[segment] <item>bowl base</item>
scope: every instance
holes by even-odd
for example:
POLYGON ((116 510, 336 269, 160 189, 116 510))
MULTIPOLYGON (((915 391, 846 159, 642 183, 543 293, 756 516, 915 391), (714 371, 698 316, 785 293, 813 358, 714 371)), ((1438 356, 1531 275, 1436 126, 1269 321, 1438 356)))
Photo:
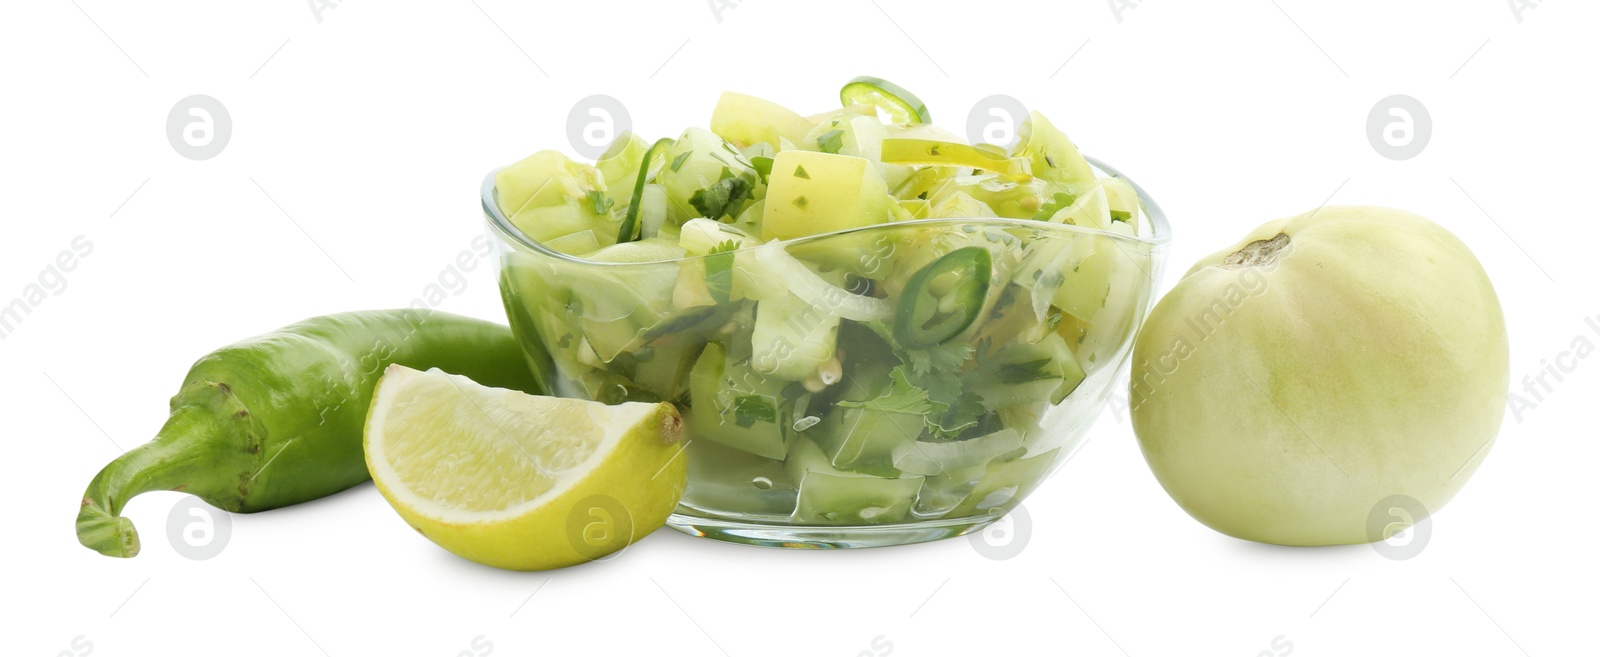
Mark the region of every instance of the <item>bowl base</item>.
POLYGON ((775 548, 806 549, 847 549, 881 547, 919 543, 966 535, 980 530, 997 520, 1000 515, 928 520, 895 524, 851 526, 804 526, 755 522, 687 515, 680 510, 670 515, 665 525, 685 534, 739 544, 775 548))

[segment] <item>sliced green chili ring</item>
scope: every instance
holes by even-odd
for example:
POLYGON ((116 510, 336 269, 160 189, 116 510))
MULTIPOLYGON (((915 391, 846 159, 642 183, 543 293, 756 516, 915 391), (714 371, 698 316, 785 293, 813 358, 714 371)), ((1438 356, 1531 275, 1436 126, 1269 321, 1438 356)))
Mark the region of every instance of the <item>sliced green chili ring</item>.
POLYGON ((841 103, 846 107, 855 104, 869 105, 885 111, 895 123, 912 125, 931 123, 931 116, 923 101, 907 90, 886 80, 869 76, 859 76, 847 83, 840 91, 841 103))
POLYGON ((977 319, 983 308, 991 278, 991 256, 986 249, 974 246, 961 248, 944 255, 914 274, 908 282, 899 302, 894 327, 895 338, 904 347, 917 349, 937 346, 959 335, 977 319))
POLYGON ((665 157, 676 141, 670 138, 662 138, 654 143, 646 152, 642 160, 629 206, 617 238, 618 243, 635 241, 640 238, 639 223, 643 193, 646 185, 665 164, 665 157))

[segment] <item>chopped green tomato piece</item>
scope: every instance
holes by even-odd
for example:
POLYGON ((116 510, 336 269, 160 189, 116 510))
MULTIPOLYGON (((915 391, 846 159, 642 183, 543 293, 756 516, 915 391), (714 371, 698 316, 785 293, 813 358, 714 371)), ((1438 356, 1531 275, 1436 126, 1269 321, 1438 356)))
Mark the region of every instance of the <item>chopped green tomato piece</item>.
POLYGON ((1021 435, 1016 429, 1006 428, 992 434, 962 441, 939 443, 931 442, 903 441, 894 446, 892 452, 893 463, 896 468, 907 473, 930 476, 946 473, 963 473, 982 466, 994 458, 1017 450, 1023 446, 1021 435))
POLYGON ((893 191, 896 197, 903 200, 922 200, 931 202, 950 192, 955 190, 955 181, 959 174, 959 169, 954 167, 932 166, 914 168, 912 173, 893 191))
POLYGON ((608 212, 596 212, 590 194, 605 195, 605 182, 594 167, 573 161, 557 151, 541 151, 503 169, 496 174, 496 189, 501 210, 519 230, 535 241, 543 243, 556 238, 592 229, 604 246, 615 233, 615 221, 608 212))
POLYGON ((593 232, 597 217, 580 203, 575 201, 570 202, 562 201, 556 205, 547 207, 526 207, 511 220, 515 226, 534 241, 546 244, 560 237, 584 231, 593 232))
POLYGON ((928 213, 930 217, 941 218, 966 218, 993 217, 997 216, 990 206, 963 192, 953 191, 941 195, 939 199, 928 206, 928 213))
POLYGON ((797 523, 815 525, 846 525, 891 523, 905 520, 923 482, 923 477, 874 476, 836 468, 821 448, 806 438, 795 441, 786 463, 791 479, 799 482, 800 493, 791 520, 797 523))
POLYGON ((706 345, 690 373, 691 421, 696 435, 748 453, 773 459, 783 459, 788 452, 791 434, 787 427, 786 415, 781 408, 783 382, 757 374, 746 365, 731 363, 721 345, 713 342, 706 345))
MULTIPOLYGON (((1053 305, 1071 315, 1085 321, 1093 321, 1104 306, 1108 295, 1112 276, 1118 265, 1118 261, 1126 256, 1121 255, 1113 238, 1102 236, 1080 236, 1076 239, 1092 241, 1095 252, 1086 258, 1077 266, 1063 273, 1059 285, 1045 287, 1045 283, 1054 281, 1042 281, 1040 285, 1046 289, 1055 288, 1052 299, 1053 305)), ((1118 222, 1115 226, 1124 227, 1128 225, 1118 222)), ((1126 228, 1113 228, 1118 233, 1126 228)))
POLYGON ((684 251, 673 242, 657 239, 648 239, 643 241, 614 244, 591 254, 586 258, 594 262, 642 264, 635 267, 594 268, 586 271, 582 280, 567 283, 583 285, 588 305, 581 309, 580 324, 592 348, 604 362, 609 363, 620 354, 636 347, 647 330, 670 316, 677 264, 667 261, 684 257, 684 251), (647 266, 640 263, 660 263, 647 266))
POLYGON ((1058 404, 1081 383, 1085 374, 1065 340, 1058 333, 1049 332, 1036 344, 1019 341, 1001 347, 993 354, 983 358, 975 380, 979 382, 974 388, 987 408, 995 409, 1042 401, 1058 404))
POLYGON ((965 247, 946 254, 914 274, 906 285, 899 302, 894 327, 895 340, 901 345, 910 348, 925 348, 939 345, 957 336, 973 323, 984 307, 991 276, 991 257, 989 251, 980 247, 965 247))
MULTIPOLYGON (((1113 238, 1088 233, 1075 235, 1069 240, 1060 239, 1033 243, 1022 253, 1022 261, 1011 280, 1029 291, 1035 318, 1042 321, 1049 316, 1049 308, 1053 306, 1086 321, 1091 320, 1105 301, 1112 269, 1123 256, 1118 251, 1118 246, 1113 238)), ((1131 225, 1102 219, 1111 224, 1105 229, 1120 234, 1132 235, 1131 225)), ((1058 215, 1077 213, 1081 217, 1080 207, 1075 204, 1074 209, 1063 210, 1058 215)), ((1093 201, 1090 195, 1083 202, 1093 201)))
POLYGON ((900 446, 914 442, 926 425, 921 415, 881 411, 868 408, 837 408, 815 429, 820 443, 833 465, 842 469, 873 474, 896 474, 892 453, 900 446))
POLYGON ((1107 199, 1111 221, 1118 221, 1134 225, 1141 211, 1141 205, 1136 191, 1128 181, 1122 178, 1114 177, 1104 177, 1099 179, 1099 184, 1107 199))
POLYGON ((591 255, 587 260, 603 263, 657 263, 682 258, 685 254, 685 250, 673 241, 657 238, 652 238, 634 242, 613 244, 591 255))
POLYGON ((994 509, 1009 510, 1043 480, 1046 474, 1060 452, 1059 447, 1030 457, 1007 461, 997 459, 986 466, 985 473, 963 501, 947 513, 945 517, 963 517, 994 509))
POLYGON ((901 208, 905 210, 910 220, 923 219, 931 217, 931 210, 929 202, 925 200, 912 198, 908 200, 900 200, 901 208))
POLYGON ((840 90, 840 102, 846 106, 858 104, 871 106, 885 113, 895 124, 924 124, 931 123, 931 115, 923 102, 912 93, 886 80, 868 76, 861 76, 853 79, 840 90))
POLYGON ((841 404, 827 410, 821 422, 807 433, 821 448, 835 467, 856 472, 893 476, 892 451, 896 445, 915 440, 923 432, 924 422, 920 414, 891 412, 869 407, 870 403, 888 391, 892 384, 890 373, 894 360, 887 347, 865 329, 858 329, 841 338, 860 351, 882 346, 882 353, 868 352, 861 356, 849 358, 843 370, 844 377, 838 399, 841 404))
POLYGON ((885 163, 882 160, 882 141, 888 137, 887 128, 874 117, 853 117, 841 125, 844 129, 843 142, 840 154, 862 157, 874 163, 883 177, 887 188, 892 189, 899 187, 916 171, 912 166, 885 163))
POLYGON ((883 163, 881 155, 882 141, 889 136, 888 128, 881 123, 876 116, 862 116, 845 113, 839 116, 822 121, 799 143, 809 150, 864 158, 875 164, 889 189, 897 188, 914 172, 911 166, 883 163))
POLYGON ((660 400, 680 399, 687 392, 691 371, 701 350, 690 341, 678 341, 652 346, 624 356, 632 356, 623 368, 616 367, 624 357, 620 357, 612 364, 614 370, 621 370, 636 388, 660 400))
POLYGON ((638 173, 642 162, 651 144, 631 131, 625 131, 611 144, 595 165, 603 178, 607 192, 613 198, 620 202, 626 201, 632 198, 635 187, 638 183, 638 173))
MULTIPOLYGON (((753 348, 752 363, 757 372, 791 381, 802 381, 822 377, 827 363, 833 361, 833 368, 839 367, 834 355, 840 317, 799 298, 791 293, 765 299, 757 304, 752 344, 753 348)), ((832 380, 820 378, 823 384, 836 383, 839 376, 835 368, 832 380)))
POLYGON ((592 230, 584 230, 580 232, 572 233, 543 242, 545 246, 560 253, 577 256, 589 254, 598 250, 600 246, 592 230))
MULTIPOLYGON (((664 138, 652 145, 639 160, 630 202, 623 221, 618 233, 617 242, 630 242, 641 237, 641 215, 645 212, 645 194, 651 186, 647 184, 658 174, 668 152, 673 146, 673 140, 664 138)), ((658 197, 650 200, 658 205, 651 209, 652 213, 651 219, 661 219, 665 209, 662 199, 658 197)), ((659 229, 660 223, 655 224, 659 229)))
POLYGON ((993 173, 981 175, 959 176, 952 181, 949 189, 962 192, 988 206, 996 216, 1021 219, 1034 218, 1046 202, 1049 184, 1045 180, 1036 178, 1025 181, 1018 181, 993 173))
MULTIPOLYGON (((730 225, 748 235, 758 235, 761 231, 761 224, 765 211, 765 200, 759 200, 746 207, 744 211, 730 225)), ((757 244, 756 240, 752 239, 749 244, 757 244)), ((762 186, 762 190, 768 189, 762 186)))
POLYGON ((765 143, 777 146, 780 137, 795 141, 802 139, 813 128, 813 122, 775 103, 757 97, 725 91, 719 99, 711 118, 711 131, 723 138, 742 146, 765 143))
POLYGON ((1018 157, 1007 157, 963 143, 919 139, 889 138, 882 141, 882 161, 888 163, 966 167, 993 171, 1016 179, 1025 180, 1031 177, 1029 160, 1018 157))
MULTIPOLYGON (((1119 349, 1125 348, 1125 337, 1134 330, 1139 301, 1139 289, 1148 273, 1142 268, 1136 254, 1121 252, 1122 247, 1107 237, 1100 237, 1102 247, 1094 256, 1099 257, 1104 253, 1111 264, 1107 291, 1102 298, 1104 303, 1090 318, 1081 319, 1069 314, 1061 328, 1085 369, 1092 372, 1108 364, 1116 363, 1119 349)), ((1127 224, 1115 222, 1109 232, 1132 236, 1133 228, 1127 224)))
POLYGON ((689 256, 697 256, 711 253, 729 240, 733 240, 735 248, 740 248, 752 242, 752 238, 735 227, 708 219, 696 218, 685 223, 680 233, 679 244, 689 256))
POLYGON ((589 190, 605 190, 603 179, 593 167, 573 161, 558 151, 547 150, 538 152, 500 170, 496 175, 496 187, 500 208, 503 214, 512 219, 527 209, 556 206, 571 200, 583 198, 589 190))
POLYGON ((1037 112, 1030 112, 1030 116, 1018 130, 1018 144, 1012 156, 1030 160, 1033 176, 1065 184, 1076 194, 1081 193, 1094 185, 1095 177, 1092 169, 1073 143, 1041 114, 1037 112))
POLYGON ((798 481, 790 482, 782 461, 754 455, 708 440, 694 442, 685 448, 689 479, 694 482, 694 500, 722 511, 749 514, 772 514, 779 510, 785 515, 791 513, 795 504, 798 481))
POLYGON ((893 201, 878 170, 865 158, 805 151, 782 151, 774 159, 762 223, 764 239, 789 239, 881 223, 889 219, 889 206, 893 201))
POLYGON ((713 298, 706 279, 705 263, 701 261, 690 261, 683 264, 679 269, 673 292, 672 301, 674 306, 683 309, 689 309, 714 305, 718 302, 713 298))
POLYGON ((1055 223, 1064 223, 1092 229, 1107 230, 1112 222, 1108 200, 1103 188, 1097 186, 1090 188, 1088 192, 1077 198, 1071 206, 1057 211, 1048 220, 1055 223))
POLYGON ((886 478, 856 474, 835 475, 817 471, 809 471, 801 481, 798 498, 792 520, 798 524, 811 525, 850 525, 896 523, 906 519, 923 483, 923 477, 886 478))

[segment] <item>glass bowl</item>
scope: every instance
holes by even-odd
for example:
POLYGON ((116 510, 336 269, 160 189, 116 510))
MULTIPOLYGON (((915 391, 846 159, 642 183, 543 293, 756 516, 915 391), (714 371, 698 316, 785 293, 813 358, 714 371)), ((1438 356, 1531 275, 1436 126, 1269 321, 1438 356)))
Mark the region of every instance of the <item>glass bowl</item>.
MULTIPOLYGON (((600 263, 567 256, 529 239, 499 211, 492 171, 483 182, 481 203, 499 256, 501 291, 509 322, 535 372, 553 394, 606 402, 671 400, 687 419, 688 488, 667 525, 685 533, 739 543, 778 547, 871 547, 921 542, 976 532, 1017 505, 1077 448, 1126 364, 1133 336, 1151 306, 1171 234, 1154 200, 1130 180, 1144 211, 1106 230, 1020 219, 950 218, 896 222, 755 246, 726 253, 655 262, 600 263)), ((1091 159, 1099 176, 1122 177, 1112 168, 1091 159)))

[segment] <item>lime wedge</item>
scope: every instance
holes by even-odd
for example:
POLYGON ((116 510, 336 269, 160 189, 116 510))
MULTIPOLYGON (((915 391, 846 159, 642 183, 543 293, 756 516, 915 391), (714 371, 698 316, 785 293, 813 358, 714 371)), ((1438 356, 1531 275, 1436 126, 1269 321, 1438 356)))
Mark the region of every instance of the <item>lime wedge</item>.
POLYGON ((840 98, 843 105, 847 107, 854 104, 873 106, 883 110, 895 124, 909 125, 931 123, 931 116, 923 101, 907 90, 886 80, 869 76, 859 76, 847 83, 840 91, 840 98))
POLYGON ((546 570, 590 561, 614 553, 663 525, 686 485, 680 414, 669 404, 630 403, 614 406, 579 400, 537 396, 478 385, 469 379, 433 369, 423 372, 391 364, 377 386, 366 424, 365 443, 367 465, 380 492, 408 524, 442 547, 473 562, 514 570, 546 570))

